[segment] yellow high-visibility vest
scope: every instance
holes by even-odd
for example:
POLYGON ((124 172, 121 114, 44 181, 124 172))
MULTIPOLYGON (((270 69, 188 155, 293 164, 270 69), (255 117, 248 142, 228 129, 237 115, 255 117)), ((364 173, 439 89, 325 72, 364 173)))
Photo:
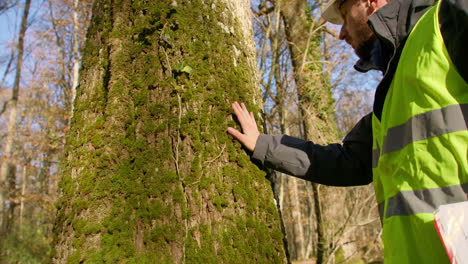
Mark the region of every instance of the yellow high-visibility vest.
POLYGON ((467 200, 468 186, 468 132, 467 128, 468 112, 468 85, 458 73, 447 51, 439 28, 438 11, 442 0, 423 15, 410 34, 403 49, 392 83, 386 96, 380 121, 374 114, 372 121, 373 131, 373 179, 376 196, 383 223, 383 232, 384 256, 386 264, 423 263, 450 263, 442 244, 435 230, 433 213, 439 205, 467 200))

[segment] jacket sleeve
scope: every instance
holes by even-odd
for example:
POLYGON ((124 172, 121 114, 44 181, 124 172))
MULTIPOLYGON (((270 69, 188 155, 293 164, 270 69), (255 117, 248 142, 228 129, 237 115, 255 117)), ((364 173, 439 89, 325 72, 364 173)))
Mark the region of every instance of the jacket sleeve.
POLYGON ((468 65, 466 62, 466 48, 468 45, 468 0, 444 0, 441 4, 439 12, 439 20, 441 32, 448 53, 461 77, 468 83, 468 65))
POLYGON ((372 180, 372 170, 371 166, 372 152, 372 136, 371 113, 360 120, 347 136, 343 139, 343 144, 332 144, 325 146, 319 145, 312 142, 284 135, 260 135, 257 141, 252 157, 253 160, 269 168, 274 169, 307 180, 327 185, 338 186, 345 186, 364 185, 369 184, 372 180))

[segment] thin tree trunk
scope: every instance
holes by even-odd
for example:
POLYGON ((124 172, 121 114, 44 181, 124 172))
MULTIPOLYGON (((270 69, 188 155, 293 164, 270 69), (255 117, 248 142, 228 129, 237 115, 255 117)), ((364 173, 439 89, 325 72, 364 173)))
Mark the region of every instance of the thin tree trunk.
MULTIPOLYGON (((27 166, 23 166, 22 176, 20 205, 19 224, 18 228, 20 240, 21 239, 23 238, 23 228, 24 230, 23 223, 24 214, 25 200, 26 190, 28 182, 28 171, 27 166)), ((30 160, 26 163, 27 165, 30 161, 30 160)))
MULTIPOLYGON (((276 95, 274 99, 275 104, 278 108, 280 123, 279 121, 281 131, 285 130, 284 110, 282 106, 282 102, 283 98, 282 94, 283 86, 281 83, 280 73, 281 69, 280 62, 279 33, 281 24, 279 19, 266 19, 270 22, 266 28, 262 26, 264 29, 264 41, 260 52, 258 52, 261 67, 263 68, 267 59, 267 52, 270 50, 272 58, 271 63, 268 67, 268 76, 265 81, 263 81, 264 86, 262 102, 264 106, 269 95, 272 95, 273 85, 275 81, 276 95)), ((271 169, 267 169, 267 173, 268 177, 272 183, 277 207, 280 213, 282 230, 285 235, 284 246, 288 260, 288 262, 295 258, 291 254, 290 246, 291 244, 288 237, 288 227, 285 223, 285 216, 287 212, 283 210, 283 204, 285 189, 285 185, 288 181, 284 181, 284 175, 281 173, 271 169)), ((270 111, 263 106, 263 116, 262 120, 263 132, 267 134, 272 133, 268 124, 270 123, 270 119, 274 118, 272 114, 266 114, 270 111)), ((279 17, 279 8, 275 7, 273 10, 275 15, 272 17, 279 17)))
MULTIPOLYGON (((282 0, 281 13, 285 22, 286 28, 286 34, 289 44, 294 71, 294 75, 299 101, 299 106, 302 117, 304 138, 322 144, 327 143, 336 138, 334 118, 332 112, 332 100, 328 81, 323 73, 323 65, 321 61, 320 38, 320 29, 321 25, 314 23, 307 11, 307 0, 282 0)), ((317 256, 317 264, 321 264, 324 260, 325 240, 319 190, 316 184, 312 182, 315 217, 317 222, 317 246, 316 250, 317 256)))
POLYGON ((271 187, 264 174, 253 165, 238 143, 225 132, 226 126, 235 124, 231 117, 229 104, 234 100, 247 101, 251 110, 255 104, 258 81, 256 70, 255 50, 250 25, 250 6, 248 0, 210 0, 125 1, 97 0, 93 10, 93 17, 83 52, 83 63, 70 132, 67 139, 60 198, 55 230, 55 263, 79 262, 144 263, 286 263, 279 215, 274 204, 271 187))
MULTIPOLYGON (((12 49, 10 53, 10 54, 7 65, 6 65, 4 73, 1 81, 0 82, 0 88, 3 89, 3 85, 5 81, 5 80, 9 73, 12 65, 14 61, 15 57, 15 49, 12 49)), ((4 111, 6 103, 5 104, 0 112, 1 115, 4 111)))
MULTIPOLYGON (((289 134, 289 129, 291 122, 288 118, 288 114, 290 110, 288 91, 289 83, 286 65, 282 60, 285 56, 283 52, 285 46, 283 21, 280 15, 281 7, 281 2, 276 2, 275 6, 271 6, 265 1, 259 2, 258 16, 262 16, 259 20, 259 25, 263 33, 263 45, 259 54, 260 66, 266 73, 262 83, 264 86, 264 103, 270 97, 274 103, 273 111, 271 105, 264 109, 265 115, 267 116, 264 120, 265 133, 270 134, 274 133, 289 134), (268 123, 272 124, 272 120, 276 121, 271 131, 267 129, 268 123), (266 59, 268 55, 270 59, 266 59), (279 127, 275 130, 275 126, 279 127)), ((306 237, 304 233, 304 227, 302 221, 301 201, 298 186, 301 180, 294 178, 288 178, 280 172, 271 173, 280 207, 287 240, 287 245, 291 260, 304 259, 304 249, 306 237)))
POLYGON ((17 47, 18 57, 16 68, 16 72, 13 87, 12 96, 8 104, 8 108, 10 112, 6 139, 4 145, 3 157, 0 170, 0 185, 2 190, 0 192, 0 208, 4 215, 0 235, 5 236, 10 231, 14 215, 13 213, 15 204, 14 197, 16 190, 15 184, 16 180, 15 166, 12 160, 13 156, 14 140, 16 136, 17 126, 17 106, 19 94, 21 74, 23 64, 24 40, 27 27, 27 22, 31 1, 32 0, 26 0, 20 28, 18 43, 17 47), (6 211, 5 202, 8 198, 10 202, 6 211))
POLYGON ((79 35, 78 33, 79 29, 78 12, 78 8, 79 0, 74 0, 73 19, 73 29, 74 27, 73 37, 73 79, 71 95, 72 95, 71 100, 71 112, 73 115, 74 103, 76 95, 76 89, 78 85, 79 71, 79 35))
POLYGON ((301 259, 305 259, 304 251, 305 243, 303 225, 302 220, 302 216, 297 179, 293 178, 288 179, 288 191, 290 194, 290 201, 291 206, 290 207, 293 223, 292 223, 294 231, 294 237, 291 238, 294 240, 295 245, 296 259, 300 260, 301 259))
POLYGON ((323 219, 321 206, 320 199, 319 187, 317 183, 312 183, 314 202, 315 200, 314 206, 315 206, 314 210, 317 223, 317 246, 316 250, 317 254, 317 259, 316 263, 318 264, 320 263, 324 263, 324 260, 326 248, 326 241, 324 229, 324 223, 323 219))
POLYGON ((319 239, 316 239, 316 234, 315 232, 317 223, 316 218, 314 206, 316 206, 313 195, 309 195, 314 192, 312 186, 312 182, 304 181, 304 187, 306 195, 306 200, 307 212, 305 213, 304 220, 307 224, 307 227, 304 233, 306 238, 305 251, 305 256, 309 257, 316 255, 314 251, 316 248, 316 243, 319 239))
POLYGON ((73 89, 70 84, 67 80, 68 71, 67 66, 65 61, 66 59, 66 55, 65 51, 66 49, 64 40, 62 34, 60 34, 59 23, 60 23, 56 18, 54 12, 54 7, 52 1, 48 0, 49 10, 49 15, 51 23, 55 38, 55 43, 57 51, 57 64, 60 69, 58 76, 58 82, 59 86, 62 90, 65 96, 64 102, 67 109, 71 109, 72 101, 71 101, 73 89))
MULTIPOLYGON (((288 242, 289 251, 291 253, 291 258, 295 260, 301 259, 305 259, 304 251, 305 241, 303 224, 300 222, 303 218, 301 209, 298 185, 299 178, 288 178, 284 183, 286 187, 282 189, 287 192, 287 197, 289 197, 287 209, 281 213, 285 217, 291 220, 285 228, 289 243, 288 242)), ((290 135, 289 124, 287 117, 289 111, 288 106, 285 101, 287 91, 285 86, 282 82, 280 59, 280 33, 280 27, 279 25, 281 21, 279 13, 281 9, 281 2, 278 2, 276 7, 278 11, 275 30, 277 33, 272 38, 272 49, 273 57, 271 70, 274 75, 276 91, 276 103, 279 115, 280 134, 290 135)), ((283 178, 284 174, 278 173, 279 177, 283 178)))
POLYGON ((51 164, 50 159, 52 155, 51 154, 52 150, 51 149, 47 149, 43 155, 42 158, 40 165, 38 178, 39 182, 40 192, 43 195, 47 196, 49 193, 49 186, 50 168, 51 164))
MULTIPOLYGON (((284 223, 286 218, 287 222, 284 226, 287 239, 287 245, 291 260, 295 260, 303 258, 304 232, 301 222, 302 216, 300 208, 300 200, 298 194, 297 179, 293 178, 288 178, 283 181, 284 174, 277 172, 275 180, 275 185, 280 185, 279 189, 284 192, 289 199, 287 207, 283 206, 283 199, 281 199, 280 208, 282 208, 281 215, 284 223)), ((272 58, 268 81, 271 90, 273 80, 276 93, 274 97, 279 119, 279 129, 281 134, 289 134, 289 123, 287 119, 287 114, 289 110, 285 100, 287 91, 286 83, 284 79, 281 75, 281 64, 280 60, 281 56, 281 26, 280 11, 281 2, 277 2, 273 11, 275 13, 271 30, 272 34, 267 34, 271 45, 272 58)), ((280 196, 283 197, 283 192, 280 196)))

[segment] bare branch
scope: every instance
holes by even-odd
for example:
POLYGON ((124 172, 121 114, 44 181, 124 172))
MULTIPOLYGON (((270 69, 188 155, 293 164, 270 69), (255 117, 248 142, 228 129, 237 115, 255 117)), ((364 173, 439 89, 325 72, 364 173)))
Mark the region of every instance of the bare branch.
POLYGON ((1 15, 6 12, 10 9, 17 5, 17 0, 0 0, 0 15, 1 15))

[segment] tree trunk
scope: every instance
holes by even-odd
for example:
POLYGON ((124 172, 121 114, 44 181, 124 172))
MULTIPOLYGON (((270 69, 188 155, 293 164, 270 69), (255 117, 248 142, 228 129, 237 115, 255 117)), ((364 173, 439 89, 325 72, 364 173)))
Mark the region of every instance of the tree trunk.
POLYGON ((279 216, 274 203, 271 187, 263 172, 250 163, 249 158, 237 143, 224 131, 228 125, 234 125, 230 112, 229 103, 235 100, 248 102, 250 109, 256 104, 258 81, 249 12, 249 2, 245 0, 202 0, 130 1, 96 0, 92 20, 83 54, 83 63, 63 165, 62 195, 58 203, 58 212, 55 227, 55 263, 102 263, 282 263, 286 262, 279 216))
MULTIPOLYGON (((286 29, 286 35, 289 45, 293 67, 294 75, 299 101, 299 106, 302 117, 304 138, 320 144, 325 144, 336 139, 336 132, 333 114, 333 106, 328 77, 324 72, 320 46, 321 32, 321 25, 314 22, 308 9, 308 4, 306 0, 283 0, 281 6, 281 14, 284 20, 286 29)), ((323 263, 325 247, 324 224, 322 219, 322 215, 319 190, 316 184, 312 183, 315 218, 317 223, 317 238, 316 247, 317 263, 323 263)))
MULTIPOLYGON (((287 251, 290 256, 291 260, 303 259, 304 251, 303 253, 304 237, 303 226, 301 220, 300 200, 298 196, 297 182, 297 178, 285 178, 284 173, 276 172, 274 179, 275 186, 282 192, 277 195, 279 197, 286 195, 287 199, 279 199, 278 200, 281 210, 281 216, 283 220, 284 230, 287 241, 287 251)), ((287 92, 287 88, 281 75, 282 70, 280 61, 281 55, 281 34, 279 34, 281 26, 281 19, 275 19, 270 30, 275 33, 268 34, 271 45, 272 60, 268 79, 270 84, 274 79, 274 84, 267 85, 271 90, 273 85, 276 93, 275 100, 278 114, 279 128, 281 134, 290 134, 287 116, 290 109, 285 102, 287 92)), ((275 17, 280 18, 281 2, 277 2, 274 9, 275 17)))
POLYGON ((79 42, 80 44, 79 35, 79 27, 78 12, 79 0, 74 0, 73 5, 74 8, 72 12, 73 14, 73 39, 72 43, 73 47, 73 78, 71 90, 71 113, 73 113, 73 107, 76 95, 76 89, 78 85, 79 71, 79 42))
POLYGON ((27 27, 27 22, 31 1, 32 0, 26 0, 21 23, 17 48, 18 56, 12 94, 10 101, 8 103, 9 114, 8 128, 4 146, 3 157, 0 169, 0 210, 3 214, 3 219, 0 234, 2 236, 6 236, 11 231, 14 214, 16 186, 16 168, 12 161, 13 155, 14 140, 16 136, 17 126, 17 121, 18 101, 22 68, 23 64, 24 40, 27 27), (9 200, 8 209, 5 202, 5 201, 9 200))

